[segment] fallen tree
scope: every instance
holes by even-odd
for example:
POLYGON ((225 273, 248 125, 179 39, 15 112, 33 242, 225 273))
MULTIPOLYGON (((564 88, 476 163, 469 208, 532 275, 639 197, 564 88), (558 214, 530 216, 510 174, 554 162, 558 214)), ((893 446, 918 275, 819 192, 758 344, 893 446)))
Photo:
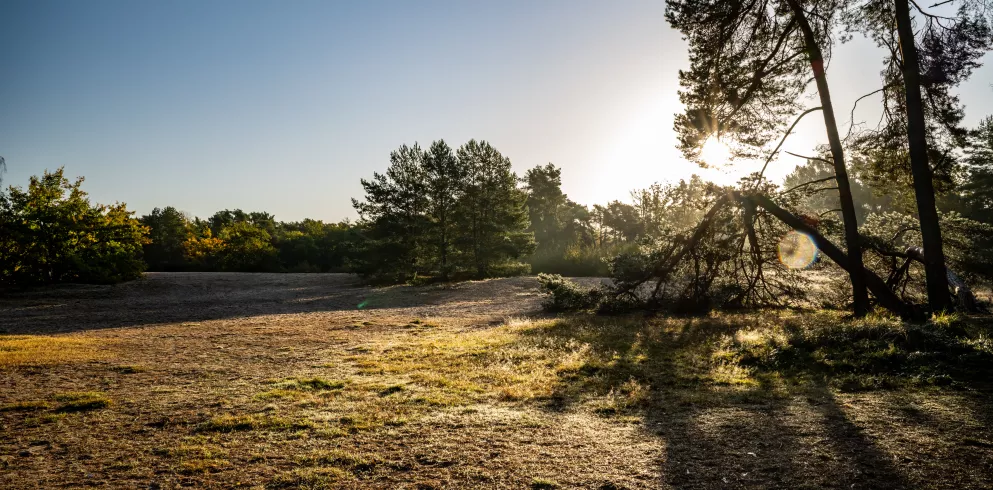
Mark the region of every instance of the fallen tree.
MULTIPOLYGON (((820 230, 816 220, 789 209, 791 202, 789 192, 776 193, 767 185, 743 185, 741 189, 710 187, 705 205, 710 207, 694 227, 672 236, 664 236, 644 245, 640 252, 620 255, 611 263, 613 284, 605 287, 596 295, 583 296, 585 308, 591 306, 590 298, 600 298, 600 310, 611 311, 633 307, 678 312, 698 312, 713 308, 788 306, 805 300, 811 288, 808 279, 782 259, 784 237, 794 232, 811 241, 819 254, 823 254, 847 274, 857 273, 863 278, 876 304, 905 319, 923 318, 926 309, 896 293, 897 286, 906 280, 907 262, 890 273, 885 280, 867 266, 855 271, 849 256, 820 230), (784 201, 783 206, 774 201, 772 195, 784 201)), ((961 308, 972 311, 976 308, 975 298, 963 280, 949 270, 949 279, 956 289, 948 294, 956 298, 961 308)), ((910 260, 923 261, 923 255, 917 249, 894 255, 910 260)), ((865 240, 866 249, 893 255, 870 240, 865 240)))

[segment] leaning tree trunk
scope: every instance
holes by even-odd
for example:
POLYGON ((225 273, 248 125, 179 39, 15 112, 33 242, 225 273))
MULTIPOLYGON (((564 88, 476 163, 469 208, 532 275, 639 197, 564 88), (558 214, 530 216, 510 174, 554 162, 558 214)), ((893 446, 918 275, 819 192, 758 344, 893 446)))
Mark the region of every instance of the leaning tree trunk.
POLYGON ((935 312, 946 310, 951 306, 948 288, 940 225, 936 207, 931 168, 929 164, 925 122, 920 86, 920 70, 908 0, 895 0, 897 26, 903 58, 903 75, 905 88, 908 125, 907 129, 909 145, 909 153, 924 250, 926 281, 930 308, 935 312))
POLYGON ((853 286, 854 314, 858 317, 866 316, 868 310, 868 293, 866 288, 863 259, 856 214, 844 157, 844 153, 834 114, 831 98, 824 68, 824 62, 822 53, 804 11, 797 0, 786 0, 803 34, 805 46, 808 52, 821 103, 823 116, 830 145, 839 191, 841 208, 845 231, 845 239, 848 250, 849 274, 853 286))

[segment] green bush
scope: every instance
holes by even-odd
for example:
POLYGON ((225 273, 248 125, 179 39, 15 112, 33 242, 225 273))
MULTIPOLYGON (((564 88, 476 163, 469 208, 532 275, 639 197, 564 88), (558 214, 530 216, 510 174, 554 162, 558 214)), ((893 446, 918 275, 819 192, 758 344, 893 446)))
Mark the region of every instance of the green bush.
POLYGON ((139 278, 145 266, 142 258, 142 247, 147 241, 148 229, 138 221, 123 203, 108 205, 91 204, 85 192, 81 190, 82 177, 70 184, 61 168, 54 172, 45 172, 42 177, 32 177, 26 191, 18 187, 10 187, 7 193, 0 193, 0 284, 20 286, 67 282, 94 283, 114 283, 139 278))
POLYGON ((557 274, 539 274, 537 279, 541 288, 548 296, 544 304, 546 310, 555 312, 588 310, 598 308, 603 299, 603 292, 597 288, 585 288, 557 274))

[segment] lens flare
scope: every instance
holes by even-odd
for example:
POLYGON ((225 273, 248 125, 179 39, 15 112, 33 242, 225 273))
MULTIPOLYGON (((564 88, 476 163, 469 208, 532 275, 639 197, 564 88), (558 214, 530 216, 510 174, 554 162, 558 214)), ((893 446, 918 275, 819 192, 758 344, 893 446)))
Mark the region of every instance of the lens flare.
POLYGON ((782 238, 777 246, 779 259, 786 266, 793 269, 803 269, 809 267, 816 260, 817 254, 817 248, 812 238, 806 234, 800 233, 795 231, 791 231, 782 238))

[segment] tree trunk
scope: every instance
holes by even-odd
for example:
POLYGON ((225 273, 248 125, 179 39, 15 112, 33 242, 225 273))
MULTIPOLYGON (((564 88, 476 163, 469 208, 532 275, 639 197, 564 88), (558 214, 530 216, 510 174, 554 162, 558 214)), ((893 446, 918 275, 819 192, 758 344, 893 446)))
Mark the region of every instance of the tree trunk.
POLYGON ((895 0, 897 25, 903 59, 903 72, 907 109, 909 153, 917 206, 922 234, 925 263, 926 280, 929 303, 933 312, 943 311, 951 308, 939 218, 937 214, 931 169, 929 164, 925 122, 920 87, 920 70, 908 0, 895 0))
POLYGON ((868 293, 866 288, 864 268, 857 219, 844 157, 844 153, 835 118, 824 66, 823 56, 810 25, 802 8, 796 0, 786 0, 792 10, 802 32, 819 95, 838 185, 845 232, 845 237, 850 265, 848 269, 853 289, 854 313, 857 318, 868 314, 868 293))

